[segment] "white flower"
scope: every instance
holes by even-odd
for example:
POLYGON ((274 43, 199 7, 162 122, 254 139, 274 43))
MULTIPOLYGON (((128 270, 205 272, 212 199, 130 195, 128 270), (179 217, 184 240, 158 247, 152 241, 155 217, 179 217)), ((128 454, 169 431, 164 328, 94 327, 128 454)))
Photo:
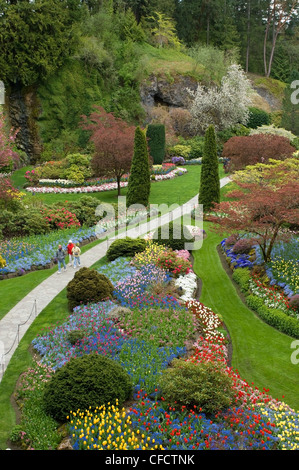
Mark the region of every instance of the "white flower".
POLYGON ((175 282, 175 286, 178 287, 182 288, 183 292, 183 294, 180 298, 181 300, 186 302, 187 301, 193 298, 195 290, 196 290, 197 286, 197 277, 195 273, 191 271, 189 273, 185 275, 181 275, 177 278, 175 282))

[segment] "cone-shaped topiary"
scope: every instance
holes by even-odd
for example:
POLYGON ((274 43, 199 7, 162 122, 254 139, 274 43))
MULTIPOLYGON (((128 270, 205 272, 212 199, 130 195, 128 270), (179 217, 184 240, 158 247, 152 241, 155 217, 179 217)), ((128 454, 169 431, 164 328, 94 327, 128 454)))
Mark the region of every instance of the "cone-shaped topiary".
POLYGON ((209 212, 213 207, 213 203, 220 203, 220 186, 218 162, 216 139, 214 126, 210 125, 208 128, 205 135, 204 152, 202 162, 200 181, 200 186, 198 202, 203 205, 203 212, 209 212))
POLYGON ((97 272, 96 270, 84 267, 77 271, 73 279, 67 284, 67 297, 70 310, 73 310, 77 306, 81 304, 87 304, 93 302, 98 302, 108 298, 112 298, 114 288, 110 280, 104 275, 97 272))
POLYGON ((65 422, 68 415, 71 411, 83 410, 110 403, 115 404, 117 400, 120 407, 131 396, 132 390, 132 382, 129 375, 118 362, 96 353, 92 353, 79 357, 74 357, 59 369, 55 373, 45 387, 43 398, 43 403, 47 413, 59 422, 65 422))
POLYGON ((148 143, 150 152, 150 156, 152 157, 154 164, 162 164, 165 156, 165 126, 162 124, 149 124, 147 128, 146 135, 148 139, 148 143))
POLYGON ((128 184, 127 199, 127 207, 131 206, 134 204, 140 204, 147 207, 149 202, 150 188, 151 183, 150 172, 149 157, 145 132, 138 126, 135 131, 134 147, 134 151, 128 184))

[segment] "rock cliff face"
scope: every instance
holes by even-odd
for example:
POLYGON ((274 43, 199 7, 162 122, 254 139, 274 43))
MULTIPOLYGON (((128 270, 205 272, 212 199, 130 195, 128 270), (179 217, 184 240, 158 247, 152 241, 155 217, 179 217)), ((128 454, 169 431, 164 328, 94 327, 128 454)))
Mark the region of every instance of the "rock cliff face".
POLYGON ((6 104, 9 114, 10 123, 12 127, 18 130, 16 141, 18 148, 25 152, 29 158, 31 163, 34 163, 37 159, 41 151, 41 147, 37 122, 40 112, 40 107, 38 103, 36 91, 34 87, 23 87, 17 84, 15 84, 10 86, 6 104))
POLYGON ((178 75, 172 78, 169 78, 165 76, 158 76, 152 75, 140 85, 140 93, 141 103, 145 110, 146 111, 159 104, 171 108, 188 108, 191 100, 187 89, 194 91, 197 89, 198 82, 190 76, 178 75))

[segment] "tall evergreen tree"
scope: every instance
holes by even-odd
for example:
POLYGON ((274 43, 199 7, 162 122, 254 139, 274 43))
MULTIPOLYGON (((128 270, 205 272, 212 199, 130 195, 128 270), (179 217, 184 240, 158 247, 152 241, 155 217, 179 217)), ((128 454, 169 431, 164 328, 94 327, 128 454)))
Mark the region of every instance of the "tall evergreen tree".
POLYGON ((150 172, 149 157, 146 136, 144 131, 138 126, 135 131, 134 146, 134 152, 131 167, 128 185, 127 198, 126 203, 128 207, 134 204, 140 204, 147 207, 149 202, 151 180, 150 179, 150 172))
POLYGON ((202 162, 198 202, 203 205, 203 212, 209 212, 212 208, 214 203, 220 203, 220 186, 217 151, 216 136, 214 126, 210 125, 205 133, 204 152, 202 162))
POLYGON ((73 53, 77 46, 79 37, 76 29, 83 16, 84 9, 79 0, 37 0, 33 1, 13 0, 8 1, 0 0, 0 79, 4 82, 6 90, 6 102, 12 127, 19 128, 16 143, 31 157, 33 164, 41 151, 36 120, 40 107, 37 96, 37 88, 40 83, 46 80, 58 70, 73 53))

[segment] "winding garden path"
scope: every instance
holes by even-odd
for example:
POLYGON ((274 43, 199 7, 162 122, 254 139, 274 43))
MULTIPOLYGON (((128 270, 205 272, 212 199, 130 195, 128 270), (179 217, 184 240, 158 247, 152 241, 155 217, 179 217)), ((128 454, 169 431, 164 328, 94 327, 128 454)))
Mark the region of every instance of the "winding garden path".
MULTIPOLYGON (((42 282, 28 294, 10 310, 0 322, 0 382, 12 356, 17 348, 19 342, 35 319, 44 308, 65 288, 69 281, 73 278, 75 271, 72 267, 68 267, 66 272, 63 272, 59 277, 56 273, 50 276, 42 282)), ((196 195, 186 203, 179 207, 169 212, 146 223, 138 225, 138 235, 134 228, 120 233, 114 237, 108 239, 87 250, 81 257, 81 262, 82 266, 88 267, 92 266, 95 262, 104 257, 111 243, 117 238, 121 238, 125 236, 132 236, 143 235, 163 224, 189 213, 197 202, 198 196, 196 195)), ((225 177, 220 180, 221 188, 231 181, 229 177, 225 177)))

